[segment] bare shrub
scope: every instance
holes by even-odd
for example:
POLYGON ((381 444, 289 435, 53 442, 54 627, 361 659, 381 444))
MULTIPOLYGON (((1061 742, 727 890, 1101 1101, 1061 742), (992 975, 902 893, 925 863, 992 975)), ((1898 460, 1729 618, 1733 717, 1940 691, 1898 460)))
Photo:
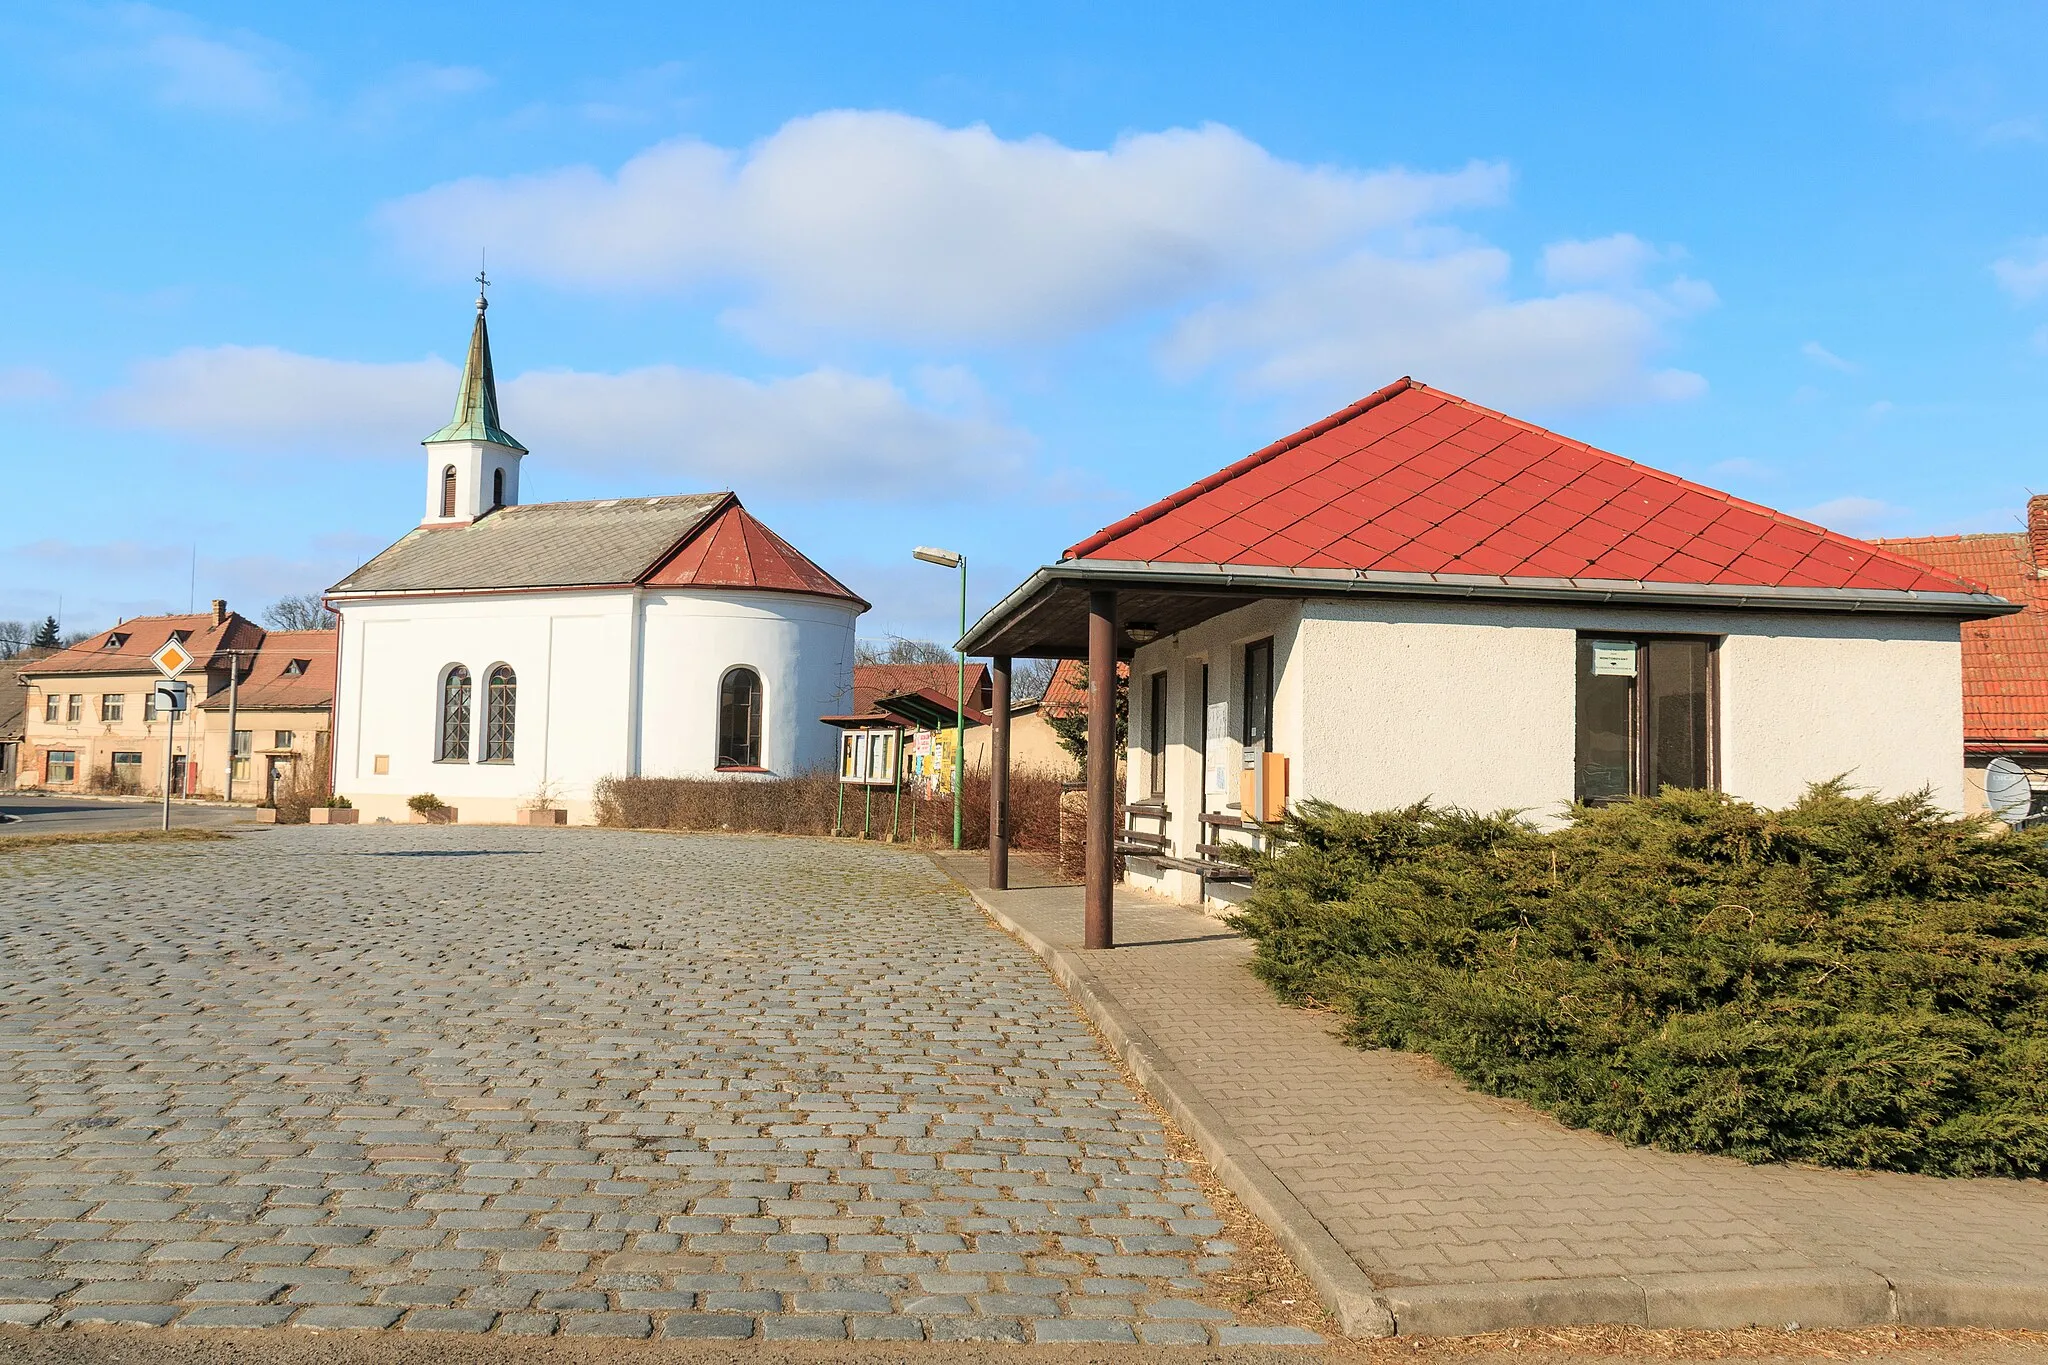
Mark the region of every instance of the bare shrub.
POLYGON ((323 744, 317 754, 302 757, 278 783, 274 795, 278 824, 308 824, 308 811, 315 806, 325 806, 328 802, 329 777, 327 756, 323 744))
POLYGON ((135 795, 143 791, 138 769, 124 769, 110 765, 106 768, 92 771, 88 783, 88 790, 97 794, 120 795, 135 795))
MULTIPOLYGON (((594 795, 598 823, 617 827, 817 835, 832 835, 840 816, 841 787, 831 769, 782 778, 602 778, 594 795)), ((950 844, 952 835, 952 795, 902 793, 900 814, 894 789, 847 786, 844 792, 844 814, 839 833, 927 845, 950 844)), ((1058 848, 1058 777, 1048 773, 1020 770, 1011 776, 1011 842, 1014 849, 1052 852, 1058 848)), ((968 773, 962 800, 963 847, 988 846, 988 783, 986 771, 968 773)))

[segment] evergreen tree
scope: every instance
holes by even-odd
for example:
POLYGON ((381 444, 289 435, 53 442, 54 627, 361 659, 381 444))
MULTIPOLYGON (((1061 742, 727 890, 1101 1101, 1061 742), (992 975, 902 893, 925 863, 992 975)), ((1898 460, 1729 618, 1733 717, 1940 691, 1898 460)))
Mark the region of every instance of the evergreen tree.
POLYGON ((31 642, 31 647, 42 648, 59 648, 61 643, 58 624, 55 616, 48 616, 39 628, 31 642))

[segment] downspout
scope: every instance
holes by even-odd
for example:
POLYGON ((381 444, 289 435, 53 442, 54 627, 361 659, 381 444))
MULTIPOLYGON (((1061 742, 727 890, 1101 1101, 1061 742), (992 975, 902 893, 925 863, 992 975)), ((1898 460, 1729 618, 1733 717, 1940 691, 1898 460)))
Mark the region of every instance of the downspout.
POLYGON ((323 598, 322 606, 335 615, 335 667, 334 682, 330 698, 330 708, 328 797, 332 798, 336 793, 336 773, 340 752, 338 715, 343 676, 342 663, 343 622, 341 612, 323 598))
POLYGON ((643 590, 637 583, 629 591, 629 655, 625 776, 639 777, 641 738, 640 715, 642 700, 642 680, 644 633, 644 605, 643 590))

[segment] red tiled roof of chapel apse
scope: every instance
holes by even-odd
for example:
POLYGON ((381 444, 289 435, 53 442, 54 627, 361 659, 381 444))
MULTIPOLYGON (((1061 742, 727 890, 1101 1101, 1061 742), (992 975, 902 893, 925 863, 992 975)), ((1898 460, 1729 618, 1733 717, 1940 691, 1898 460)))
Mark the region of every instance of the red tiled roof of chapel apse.
POLYGON ((1892 552, 1643 465, 1405 378, 1078 543, 1066 558, 1522 578, 1966 593, 1981 587, 1892 552))
POLYGON ((806 593, 855 601, 863 600, 734 502, 645 580, 649 585, 740 587, 806 593))

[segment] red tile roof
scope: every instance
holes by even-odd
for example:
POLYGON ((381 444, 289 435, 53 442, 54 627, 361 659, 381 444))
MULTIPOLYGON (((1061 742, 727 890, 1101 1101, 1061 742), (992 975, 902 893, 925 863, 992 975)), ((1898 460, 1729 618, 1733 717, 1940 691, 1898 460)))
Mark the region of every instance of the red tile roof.
POLYGON ((865 609, 869 604, 765 526, 735 501, 722 513, 692 533, 681 548, 642 581, 652 586, 718 586, 805 593, 857 602, 865 609))
POLYGON ((183 641, 200 672, 228 667, 224 649, 256 650, 266 633, 263 628, 231 611, 217 624, 210 613, 132 618, 22 668, 24 675, 155 672, 151 657, 175 632, 184 632, 183 641))
MULTIPOLYGON (((336 677, 337 631, 331 630, 267 631, 255 656, 243 658, 235 703, 242 712, 270 709, 325 709, 332 704, 336 677), (305 666, 299 674, 289 671, 295 662, 305 666)), ((229 701, 227 689, 221 688, 201 704, 201 709, 226 711, 229 701)))
MULTIPOLYGON (((1041 714, 1048 717, 1085 712, 1087 704, 1086 665, 1079 659, 1062 659, 1056 665, 1040 703, 1041 714)), ((1127 680, 1129 675, 1129 663, 1120 661, 1118 665, 1119 678, 1127 680)))
POLYGON ((1982 582, 1994 592, 2025 607, 2020 614, 1962 622, 1962 655, 1966 748, 1974 753, 2048 748, 2048 584, 2039 576, 2026 532, 1891 539, 1878 542, 1884 549, 1918 559, 1945 573, 1982 582))
MULTIPOLYGON (((958 674, 956 663, 937 664, 893 664, 857 665, 854 670, 854 702, 849 715, 865 716, 875 712, 875 703, 882 697, 927 691, 950 705, 956 701, 958 674)), ((991 685, 986 664, 969 661, 966 670, 966 703, 971 710, 986 710, 991 696, 991 685)))
POLYGON ((1906 557, 1647 467, 1405 378, 1076 544, 1065 558, 1539 579, 1969 593, 1979 586, 1906 557))

